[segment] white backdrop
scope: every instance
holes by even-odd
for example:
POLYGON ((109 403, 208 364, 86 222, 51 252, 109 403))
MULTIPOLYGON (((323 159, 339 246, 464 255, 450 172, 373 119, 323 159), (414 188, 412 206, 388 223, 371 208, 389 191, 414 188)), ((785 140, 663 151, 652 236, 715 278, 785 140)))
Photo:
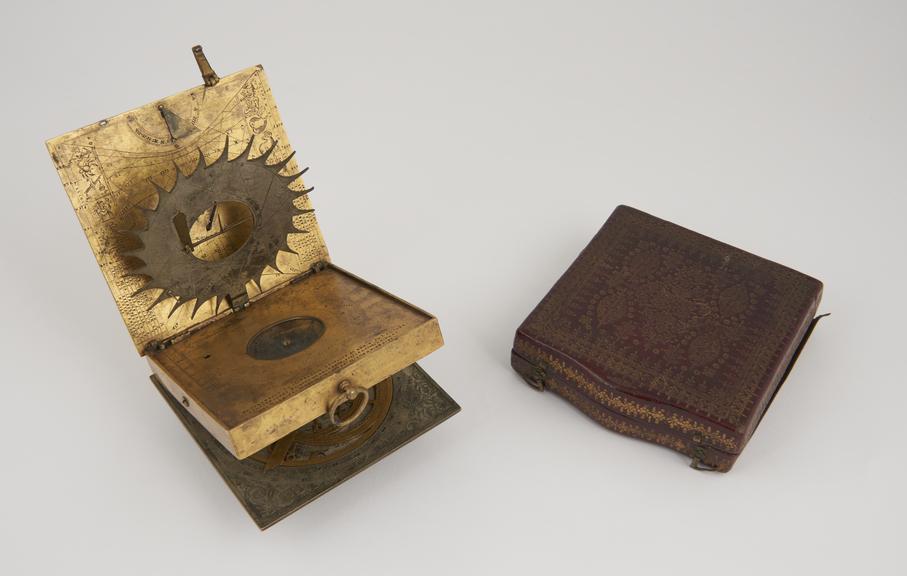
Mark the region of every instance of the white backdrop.
POLYGON ((3 204, 0 213, 3 317, 2 504, 0 571, 6 574, 422 574, 735 573, 904 574, 905 454, 904 229, 907 140, 907 5, 902 2, 414 2, 156 3, 14 2, 3 6, 3 204), (189 48, 198 42, 221 75, 258 63, 265 65, 291 139, 316 191, 312 196, 334 262, 438 315, 448 344, 421 363, 464 408, 461 414, 269 530, 260 534, 147 379, 43 145, 50 137, 200 82, 189 48), (508 367, 512 332, 620 202, 633 206, 816 276, 825 282, 824 320, 748 448, 729 475, 695 473, 680 455, 603 430, 556 396, 532 392, 508 367))

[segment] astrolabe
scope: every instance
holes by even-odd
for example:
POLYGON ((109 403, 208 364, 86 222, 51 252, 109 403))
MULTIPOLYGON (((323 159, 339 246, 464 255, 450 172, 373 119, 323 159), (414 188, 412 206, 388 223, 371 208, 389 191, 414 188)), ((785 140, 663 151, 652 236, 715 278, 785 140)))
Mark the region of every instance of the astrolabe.
POLYGON ((314 211, 295 208, 296 199, 310 192, 311 188, 296 193, 288 186, 305 171, 285 176, 280 173, 292 159, 294 152, 275 164, 267 163, 276 147, 275 140, 258 158, 249 158, 254 136, 237 158, 229 159, 229 135, 221 155, 207 166, 200 150, 197 167, 187 176, 177 167, 175 184, 168 191, 155 183, 159 198, 155 209, 143 209, 146 222, 145 228, 129 231, 138 238, 140 246, 127 252, 139 262, 129 270, 129 275, 148 277, 147 281, 135 294, 154 289, 162 290, 148 309, 173 298, 169 317, 181 306, 194 301, 190 316, 213 297, 215 310, 222 298, 232 299, 245 294, 246 282, 258 283, 267 267, 277 268, 278 251, 289 251, 288 234, 304 232, 294 227, 293 216, 314 211))

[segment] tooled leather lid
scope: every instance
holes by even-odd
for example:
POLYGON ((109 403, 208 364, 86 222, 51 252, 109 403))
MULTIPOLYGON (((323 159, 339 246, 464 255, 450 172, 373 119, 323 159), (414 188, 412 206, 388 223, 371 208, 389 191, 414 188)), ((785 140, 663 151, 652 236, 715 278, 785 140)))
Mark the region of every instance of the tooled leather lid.
POLYGON ((585 249, 520 327, 520 332, 588 369, 609 385, 635 397, 668 405, 741 433, 751 430, 782 374, 821 298, 822 284, 814 278, 629 207, 620 205, 585 249))

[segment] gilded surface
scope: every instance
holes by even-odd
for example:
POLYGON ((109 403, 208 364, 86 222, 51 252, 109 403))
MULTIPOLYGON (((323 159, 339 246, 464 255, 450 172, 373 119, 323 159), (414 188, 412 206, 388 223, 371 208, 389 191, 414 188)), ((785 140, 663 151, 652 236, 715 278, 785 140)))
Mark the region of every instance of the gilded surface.
MULTIPOLYGON (((247 283, 257 284, 266 268, 277 269, 276 259, 281 252, 290 252, 288 237, 301 231, 294 225, 294 216, 302 214, 294 205, 301 198, 288 187, 301 175, 297 173, 282 174, 283 162, 273 162, 273 147, 250 161, 245 150, 231 160, 227 137, 222 155, 210 163, 203 162, 200 153, 198 164, 189 175, 178 172, 173 189, 159 189, 157 207, 153 210, 143 210, 144 226, 130 232, 136 247, 127 253, 135 262, 131 269, 134 274, 149 277, 142 290, 160 290, 159 301, 170 304, 168 316, 174 315, 180 306, 192 304, 190 320, 198 309, 209 305, 213 311, 217 306, 217 299, 247 298, 247 283)), ((247 144, 251 150, 259 139, 253 138, 247 144)))
POLYGON ((633 209, 620 206, 592 242, 525 322, 521 330, 604 378, 618 389, 689 411, 741 433, 756 414, 770 382, 780 376, 785 354, 791 352, 796 336, 821 293, 821 283, 805 275, 633 209))
MULTIPOLYGON (((161 292, 154 290, 133 295, 147 280, 127 275, 131 265, 126 252, 135 247, 121 231, 142 225, 141 208, 154 209, 159 198, 156 185, 168 191, 173 186, 178 170, 187 175, 197 166, 200 152, 206 164, 218 159, 228 139, 231 156, 242 152, 254 136, 250 158, 259 156, 277 141, 272 161, 280 161, 292 152, 262 67, 253 67, 224 78, 213 87, 200 86, 102 121, 48 141, 47 147, 137 349, 142 351, 149 342, 164 340, 206 320, 226 309, 225 303, 215 312, 213 299, 191 317, 191 306, 184 306, 168 319, 169 305, 149 308, 161 292)), ((313 213, 287 215, 303 233, 289 235, 290 252, 279 252, 276 268, 267 267, 259 282, 263 291, 287 282, 319 261, 328 261, 328 253, 313 213)), ((302 195, 294 205, 301 210, 310 209, 309 199, 302 195)), ((289 187, 299 193, 305 188, 302 178, 296 179, 289 187)), ((299 172, 294 159, 285 168, 287 174, 299 172)), ((252 298, 260 292, 252 282, 246 285, 252 298)))
POLYGON ((323 270, 304 277, 244 309, 206 325, 171 346, 147 355, 153 370, 176 398, 185 398, 187 409, 238 458, 246 457, 325 413, 338 394, 338 387, 344 379, 365 390, 437 349, 443 342, 436 318, 331 265, 323 270), (265 334, 267 352, 262 354, 262 335, 265 334))
MULTIPOLYGON (((301 467, 326 464, 344 457, 360 447, 373 436, 384 422, 392 406, 394 385, 392 377, 381 382, 369 390, 361 414, 351 421, 349 425, 341 427, 335 426, 327 415, 322 416, 253 455, 249 457, 264 464, 266 471, 280 466, 301 467)), ((338 409, 338 416, 343 419, 357 408, 353 402, 347 402, 338 409)))
MULTIPOLYGON (((190 337, 150 356, 176 380, 190 400, 198 403, 227 428, 233 428, 270 409, 397 340, 405 334, 431 321, 432 317, 370 288, 370 286, 330 268, 295 283, 247 308, 204 327, 190 337), (258 359, 248 354, 250 342, 264 329, 302 314, 318 319, 326 328, 313 344, 291 355, 275 359, 258 359)), ((373 386, 380 378, 362 384, 373 386)), ((428 352, 419 349, 419 358, 428 352)))
POLYGON ((163 396, 258 526, 263 530, 328 491, 455 414, 460 408, 419 366, 414 364, 392 376, 391 383, 385 382, 375 387, 370 397, 370 406, 345 432, 319 427, 318 421, 244 460, 237 460, 214 438, 159 384, 155 383, 163 396))

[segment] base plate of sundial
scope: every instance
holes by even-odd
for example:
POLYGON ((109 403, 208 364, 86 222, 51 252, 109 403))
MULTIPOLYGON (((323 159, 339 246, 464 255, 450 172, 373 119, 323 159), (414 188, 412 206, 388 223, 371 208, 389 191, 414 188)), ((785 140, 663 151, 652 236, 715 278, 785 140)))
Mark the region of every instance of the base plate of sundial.
POLYGON ((460 407, 420 366, 413 364, 371 388, 365 410, 350 424, 340 429, 332 425, 325 415, 246 459, 238 460, 197 421, 162 385, 155 375, 151 380, 257 525, 263 530, 350 478, 458 412, 460 407))

